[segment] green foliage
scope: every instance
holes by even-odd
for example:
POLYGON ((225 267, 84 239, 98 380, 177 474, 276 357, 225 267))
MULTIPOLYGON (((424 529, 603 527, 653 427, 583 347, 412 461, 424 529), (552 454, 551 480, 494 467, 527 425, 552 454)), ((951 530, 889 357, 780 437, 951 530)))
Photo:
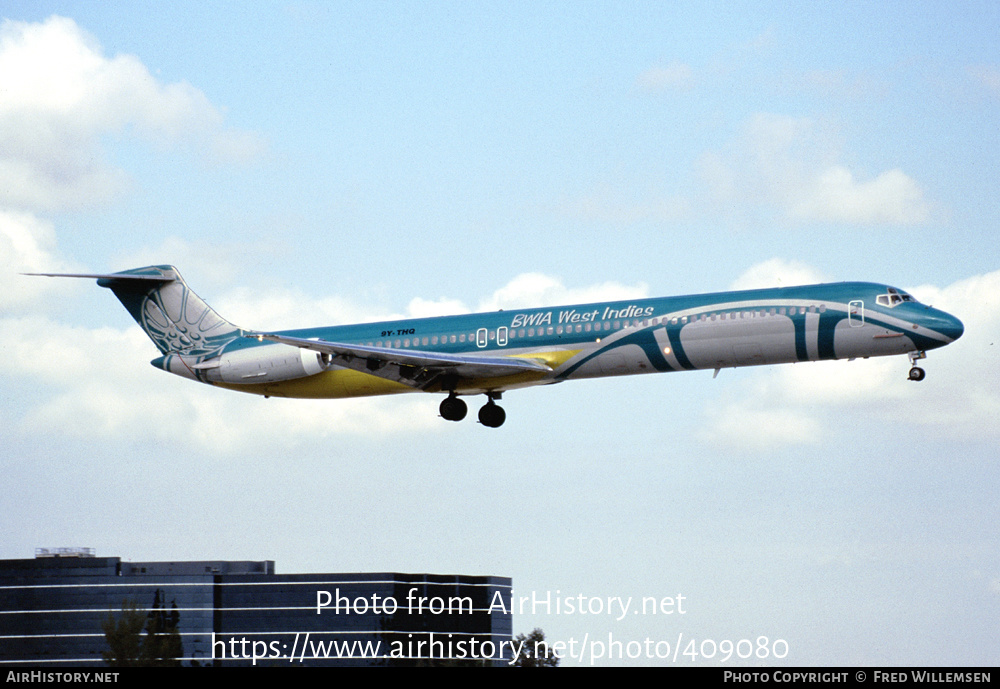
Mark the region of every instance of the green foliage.
POLYGON ((169 613, 164 609, 160 589, 156 590, 152 607, 146 616, 141 613, 134 599, 123 601, 121 614, 117 620, 111 612, 102 624, 109 650, 102 653, 105 662, 114 667, 160 667, 179 666, 184 651, 178 628, 180 615, 175 602, 173 602, 169 613))
POLYGON ((103 629, 109 650, 102 652, 102 657, 107 664, 114 667, 133 667, 141 665, 139 661, 142 649, 141 633, 144 627, 146 618, 137 608, 137 602, 133 599, 123 600, 121 613, 117 620, 112 612, 108 612, 108 618, 101 624, 103 629))

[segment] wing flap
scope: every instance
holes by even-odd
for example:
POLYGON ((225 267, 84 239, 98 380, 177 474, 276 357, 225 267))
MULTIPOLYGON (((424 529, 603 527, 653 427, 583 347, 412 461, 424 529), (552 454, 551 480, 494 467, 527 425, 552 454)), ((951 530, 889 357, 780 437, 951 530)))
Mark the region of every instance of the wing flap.
POLYGON ((339 343, 316 339, 299 338, 270 333, 249 333, 245 336, 316 351, 330 358, 328 363, 333 364, 421 389, 448 388, 449 376, 453 384, 460 379, 489 379, 528 374, 547 375, 554 369, 540 361, 515 357, 480 356, 461 354, 448 354, 418 350, 405 350, 339 343))

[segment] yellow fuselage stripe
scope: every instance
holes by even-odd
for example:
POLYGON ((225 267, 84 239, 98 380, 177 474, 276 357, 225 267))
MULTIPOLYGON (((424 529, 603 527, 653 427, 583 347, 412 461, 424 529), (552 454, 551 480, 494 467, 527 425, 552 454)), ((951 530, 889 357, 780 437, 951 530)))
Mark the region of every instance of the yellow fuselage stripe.
MULTIPOLYGON (((219 387, 236 391, 267 396, 310 399, 329 399, 373 396, 414 392, 419 390, 407 385, 350 369, 337 369, 318 373, 311 376, 285 381, 266 383, 244 384, 213 383, 219 387)), ((527 372, 503 377, 460 380, 455 392, 490 390, 500 390, 534 384, 547 377, 547 373, 527 372)), ((580 349, 517 353, 516 357, 540 361, 555 369, 580 352, 580 349)), ((429 392, 439 392, 441 389, 428 389, 429 392)))

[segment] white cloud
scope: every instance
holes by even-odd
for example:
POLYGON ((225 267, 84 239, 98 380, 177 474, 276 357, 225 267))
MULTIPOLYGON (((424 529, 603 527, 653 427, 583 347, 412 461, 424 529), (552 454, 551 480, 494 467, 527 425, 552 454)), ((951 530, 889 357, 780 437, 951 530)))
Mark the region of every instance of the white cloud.
POLYGON ((442 298, 435 300, 430 300, 420 297, 416 297, 409 302, 407 309, 408 317, 421 318, 460 314, 470 312, 467 306, 458 299, 442 298))
MULTIPOLYGON (((825 440, 852 424, 881 423, 895 433, 908 433, 917 430, 935 437, 951 439, 1000 439, 1000 372, 997 368, 1000 349, 1000 271, 965 279, 942 288, 929 286, 908 289, 919 300, 953 314, 962 320, 967 330, 962 338, 943 349, 930 351, 924 364, 928 379, 918 384, 905 379, 909 364, 903 355, 850 362, 840 361, 786 365, 754 369, 749 378, 726 393, 726 397, 705 411, 705 439, 716 444, 768 448, 784 445, 803 445, 825 440)), ((762 271, 757 265, 747 272, 751 275, 762 271)))
POLYGON ((56 252, 56 235, 52 223, 42 220, 27 212, 8 211, 0 208, 0 264, 5 268, 0 274, 0 313, 10 313, 37 305, 44 296, 55 293, 58 289, 51 279, 22 276, 21 272, 43 272, 70 271, 74 268, 58 258, 56 252))
MULTIPOLYGON (((341 296, 315 297, 296 289, 271 289, 265 292, 257 288, 239 287, 222 296, 217 304, 208 299, 220 314, 232 322, 253 329, 286 329, 324 325, 331 325, 441 316, 506 309, 574 304, 648 297, 648 287, 642 283, 631 285, 609 282, 579 287, 567 287, 560 278, 538 273, 526 273, 517 276, 488 296, 480 300, 474 309, 460 299, 442 296, 435 299, 413 297, 404 312, 395 312, 388 308, 363 304, 341 296)), ((198 293, 198 285, 190 286, 198 293)))
POLYGON ((840 165, 821 170, 804 190, 800 201, 790 201, 786 212, 791 219, 843 222, 857 224, 896 224, 909 225, 923 223, 929 216, 929 205, 924 201, 922 191, 914 180, 898 169, 888 171, 867 182, 857 182, 850 171, 840 165))
MULTIPOLYGON (((0 378, 31 381, 39 398, 23 403, 19 424, 24 433, 57 432, 76 437, 112 439, 127 436, 146 426, 160 442, 226 454, 316 442, 333 435, 369 432, 374 427, 389 432, 437 430, 436 396, 319 401, 271 400, 206 388, 159 372, 146 363, 157 354, 138 326, 123 329, 70 327, 38 315, 0 319, 0 378)), ((918 384, 906 381, 907 360, 900 356, 850 362, 820 362, 755 369, 705 411, 704 440, 715 444, 762 449, 811 445, 831 438, 846 425, 875 421, 904 433, 919 427, 944 438, 1000 438, 1000 382, 995 364, 1000 346, 1000 275, 1000 271, 963 280, 943 288, 927 286, 909 290, 919 299, 955 314, 967 325, 964 338, 946 348, 929 353, 927 380, 918 384)), ((262 293, 240 288, 210 302, 227 318, 247 327, 268 329, 376 320, 471 311, 461 301, 449 298, 411 300, 406 313, 395 314, 339 296, 316 298, 291 290, 262 293)), ((539 273, 521 274, 479 302, 476 310, 646 297, 647 286, 610 283, 570 288, 557 278, 539 273)), ((751 267, 734 284, 734 288, 816 282, 824 278, 804 263, 775 259, 751 267)), ((25 256, 46 252, 23 240, 25 256)))
MULTIPOLYGON (((262 289, 241 286, 227 292, 217 300, 198 293, 226 319, 243 327, 258 330, 277 330, 351 323, 371 322, 403 317, 386 309, 358 303, 350 298, 338 296, 316 297, 297 289, 262 289)), ((198 292, 198 286, 192 283, 191 288, 198 292)))
POLYGON ((869 179, 863 179, 839 162, 839 146, 834 137, 810 119, 759 114, 748 123, 739 137, 723 152, 709 152, 699 160, 700 173, 709 190, 709 203, 737 213, 772 212, 787 222, 839 222, 860 225, 912 225, 925 222, 932 217, 932 208, 919 184, 900 169, 887 170, 869 179))
POLYGON ((158 371, 146 363, 158 354, 139 327, 92 329, 66 326, 38 316, 0 320, 0 376, 30 380, 37 389, 48 390, 39 402, 28 405, 18 426, 25 434, 45 433, 104 440, 129 438, 138 434, 173 447, 227 454, 256 450, 285 449, 338 434, 393 433, 437 429, 436 397, 413 396, 400 399, 318 400, 266 400, 261 397, 208 388, 158 371))
POLYGON ((34 210, 56 210, 104 203, 123 193, 128 187, 128 175, 106 162, 100 137, 129 131, 159 145, 189 144, 217 159, 243 160, 258 154, 262 147, 255 134, 225 129, 223 115, 201 91, 186 83, 163 84, 156 80, 138 58, 128 55, 105 57, 99 44, 71 19, 55 16, 37 24, 6 20, 0 26, 0 144, 0 204, 34 210))
POLYGON ((755 265, 750 268, 732 283, 729 289, 738 290, 744 290, 761 288, 782 287, 821 283, 829 280, 809 265, 799 261, 774 258, 755 265))
POLYGON ((624 300, 644 297, 648 296, 648 286, 642 283, 632 286, 609 282, 576 288, 567 288, 559 278, 537 273, 520 274, 479 304, 478 311, 492 311, 506 309, 588 303, 599 301, 624 300))
MULTIPOLYGON (((319 442, 330 436, 349 434, 433 432, 446 427, 437 417, 438 395, 416 395, 338 400, 296 400, 270 399, 202 386, 159 371, 147 363, 159 354, 137 325, 123 329, 70 327, 40 315, 0 318, 0 379, 30 381, 37 397, 23 401, 16 424, 24 434, 41 433, 117 441, 140 433, 167 446, 226 454, 283 449, 319 442)), ((413 298, 404 314, 394 314, 337 295, 318 299, 294 290, 259 292, 240 287, 217 300, 207 299, 224 317, 247 328, 276 329, 470 312, 460 300, 413 298)), ((539 274, 523 274, 481 301, 480 309, 493 310, 521 305, 559 304, 646 296, 646 287, 609 283, 568 289, 559 279, 539 274)), ((114 298, 106 291, 97 297, 114 298)))
POLYGON ((122 387, 116 377, 82 384, 55 396, 29 411, 22 425, 25 432, 51 434, 54 427, 67 436, 107 440, 123 440, 141 433, 145 439, 179 450, 199 450, 221 455, 235 455, 250 452, 286 452, 340 435, 386 435, 443 430, 436 412, 439 398, 430 396, 336 400, 305 400, 273 399, 194 387, 165 385, 161 375, 158 380, 150 378, 142 388, 122 387), (144 391, 136 396, 135 389, 144 391))

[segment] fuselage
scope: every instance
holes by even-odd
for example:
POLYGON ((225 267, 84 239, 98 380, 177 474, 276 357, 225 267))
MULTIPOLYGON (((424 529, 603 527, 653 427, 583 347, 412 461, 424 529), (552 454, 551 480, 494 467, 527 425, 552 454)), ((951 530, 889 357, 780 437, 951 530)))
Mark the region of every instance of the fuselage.
MULTIPOLYGON (((545 363, 550 371, 524 371, 506 376, 452 380, 449 388, 429 384, 423 391, 459 394, 495 393, 515 388, 581 378, 723 368, 904 354, 931 350, 960 338, 964 327, 956 317, 918 302, 904 291, 874 282, 837 283, 503 311, 292 330, 279 335, 387 350, 519 358, 545 363)), ((237 337, 211 360, 236 362, 228 367, 180 360, 175 354, 154 361, 159 368, 226 388, 270 396, 313 398, 351 397, 416 391, 413 386, 330 363, 314 351, 247 337, 237 337)))
POLYGON ((503 424, 507 414, 495 403, 506 390, 583 378, 749 366, 907 354, 911 363, 909 380, 920 381, 926 374, 914 362, 963 335, 964 327, 956 317, 920 303, 904 291, 883 284, 851 282, 513 310, 270 332, 246 331, 221 316, 192 291, 173 265, 155 265, 112 273, 37 273, 32 275, 97 279, 99 286, 110 288, 162 354, 151 362, 157 368, 204 383, 267 397, 338 398, 413 392, 448 393, 438 408, 443 419, 460 422, 468 412, 461 395, 485 394, 488 400, 478 413, 480 424, 496 428, 503 424))

